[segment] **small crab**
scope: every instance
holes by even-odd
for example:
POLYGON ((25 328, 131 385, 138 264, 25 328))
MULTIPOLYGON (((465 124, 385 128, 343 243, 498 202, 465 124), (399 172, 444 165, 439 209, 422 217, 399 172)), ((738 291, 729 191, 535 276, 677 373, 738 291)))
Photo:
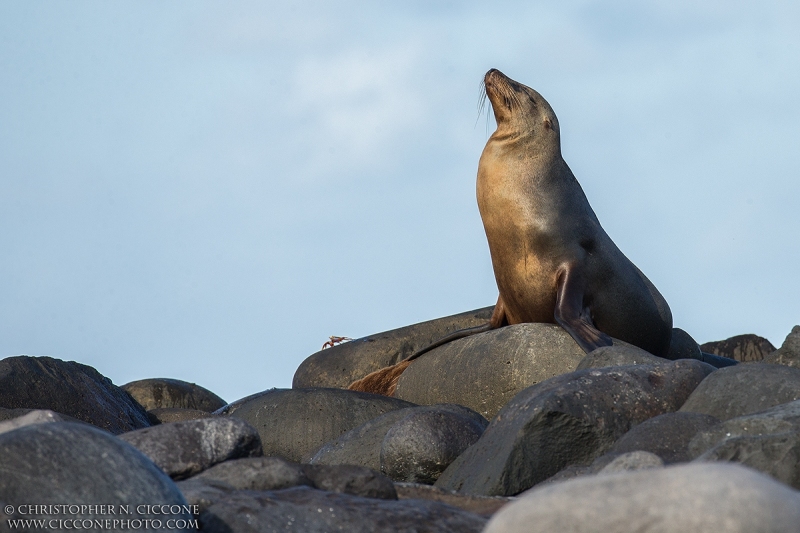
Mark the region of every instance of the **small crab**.
POLYGON ((330 336, 329 338, 330 340, 324 343, 322 347, 323 350, 334 346, 341 343, 342 343, 354 340, 348 337, 330 336))

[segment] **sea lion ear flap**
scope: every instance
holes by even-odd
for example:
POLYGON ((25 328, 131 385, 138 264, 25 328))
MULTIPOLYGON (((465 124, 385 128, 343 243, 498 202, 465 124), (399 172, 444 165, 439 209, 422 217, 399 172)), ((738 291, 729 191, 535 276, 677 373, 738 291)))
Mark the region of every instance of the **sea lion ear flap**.
POLYGON ((562 267, 558 272, 557 299, 554 314, 555 321, 570 334, 576 342, 586 353, 603 346, 612 346, 613 342, 610 336, 598 330, 592 322, 590 309, 583 306, 584 290, 584 281, 579 268, 574 265, 569 264, 562 267))
POLYGON ((554 127, 552 122, 549 118, 545 118, 544 121, 544 127, 549 130, 554 130, 554 127))

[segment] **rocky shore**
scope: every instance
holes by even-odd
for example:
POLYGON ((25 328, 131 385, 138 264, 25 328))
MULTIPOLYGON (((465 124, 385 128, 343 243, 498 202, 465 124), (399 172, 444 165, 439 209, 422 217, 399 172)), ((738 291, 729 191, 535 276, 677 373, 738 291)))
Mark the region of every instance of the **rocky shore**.
POLYGON ((489 307, 346 342, 309 356, 296 371, 292 389, 271 389, 228 403, 203 387, 176 379, 154 378, 117 386, 92 367, 49 357, 14 356, 0 360, 0 531, 117 530, 121 531, 298 532, 666 532, 800 532, 800 326, 795 326, 778 349, 754 334, 699 345, 684 330, 674 329, 667 359, 619 341, 586 355, 558 325, 522 324, 459 339, 427 353, 402 374, 394 398, 345 390, 349 382, 399 360, 452 331, 484 322, 492 312, 489 307))

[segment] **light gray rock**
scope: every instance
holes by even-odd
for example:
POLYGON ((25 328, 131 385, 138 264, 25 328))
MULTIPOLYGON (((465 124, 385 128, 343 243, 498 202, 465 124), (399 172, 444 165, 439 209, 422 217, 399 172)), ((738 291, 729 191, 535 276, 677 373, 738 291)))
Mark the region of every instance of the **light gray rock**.
POLYGON ((653 355, 643 349, 633 346, 627 346, 613 345, 615 346, 600 347, 585 355, 577 365, 575 370, 583 370, 587 369, 629 365, 636 364, 658 364, 670 362, 664 358, 653 355))
POLYGON ((230 404, 216 413, 243 419, 258 429, 265 455, 282 457, 295 462, 305 462, 324 444, 361 425, 370 420, 390 411, 415 406, 411 403, 379 395, 340 389, 313 388, 309 389, 274 389, 251 396, 230 404))
POLYGON ((706 533, 710 532, 741 533, 800 533, 800 493, 753 470, 734 464, 691 464, 665 468, 581 478, 533 489, 496 513, 483 533, 537 533, 541 532, 598 533, 706 533))
POLYGON ((0 360, 0 406, 9 409, 48 409, 88 423, 117 434, 149 426, 147 412, 125 392, 93 368, 82 364, 46 357, 16 356, 0 360))
POLYGON ((125 384, 121 388, 127 392, 147 410, 172 408, 189 409, 212 412, 226 405, 225 401, 212 392, 196 384, 175 379, 163 378, 154 378, 135 381, 125 384))
POLYGON ((314 485, 300 464, 291 462, 279 457, 252 457, 225 461, 210 468, 191 478, 195 480, 212 480, 222 482, 237 490, 277 490, 302 485, 314 485))
POLYGON ((176 482, 176 485, 189 505, 197 506, 192 511, 199 515, 214 503, 229 494, 237 490, 229 484, 219 480, 194 477, 186 480, 176 482))
POLYGON ((27 413, 19 417, 0 422, 0 434, 30 425, 65 421, 64 417, 50 410, 32 410, 27 413))
POLYGON ((764 362, 767 363, 783 365, 796 368, 800 368, 800 325, 795 325, 789 335, 788 335, 779 349, 765 358, 764 362))
POLYGON ((619 455, 612 460, 605 466, 599 470, 599 474, 609 474, 621 472, 641 470, 664 467, 664 462, 660 457, 652 453, 644 451, 633 451, 619 455))
MULTIPOLYGON (((435 349, 416 360, 407 368, 398 381, 395 397, 423 405, 450 403, 467 406, 490 420, 519 391, 558 375, 572 372, 585 355, 583 351, 564 329, 554 324, 533 323, 510 326, 460 339, 435 349)), ((623 341, 614 340, 615 345, 624 345, 623 341)))
POLYGON ((301 487, 281 491, 263 492, 240 491, 229 495, 210 506, 200 517, 202 532, 207 533, 250 533, 276 531, 296 531, 306 533, 329 533, 335 531, 345 531, 349 533, 453 533, 480 533, 486 522, 485 518, 439 502, 422 500, 390 500, 366 498, 340 493, 334 493, 301 487))
POLYGON ((708 414, 724 420, 761 411, 777 405, 795 400, 800 398, 800 369, 760 363, 755 363, 719 369, 703 381, 681 407, 680 412, 694 412, 708 414))
POLYGON ((454 331, 487 323, 493 310, 492 306, 416 324, 354 340, 312 354, 298 368, 294 376, 292 388, 328 387, 346 388, 350 383, 386 366, 390 366, 447 335, 454 331))
POLYGON ((394 484, 399 499, 421 499, 441 502, 466 511, 487 517, 492 515, 505 505, 516 499, 512 497, 491 497, 459 494, 451 491, 447 491, 430 485, 404 482, 399 482, 394 484))
POLYGON ((157 466, 174 479, 184 479, 200 472, 218 463, 231 459, 263 455, 257 430, 240 419, 225 417, 215 417, 188 421, 163 424, 123 434, 119 438, 135 447, 151 459, 157 466))
MULTIPOLYGON (((111 505, 117 513, 112 515, 99 509, 54 517, 72 519, 165 519, 164 515, 139 514, 136 507, 144 503, 181 506, 188 504, 174 483, 146 457, 130 445, 106 432, 88 425, 64 422, 26 426, 0 435, 0 501, 15 506, 38 504, 83 505, 90 506, 111 505), (120 506, 128 506, 132 514, 119 516, 120 506)), ((52 515, 10 513, 12 518, 53 519, 52 515)), ((191 514, 175 514, 168 518, 191 520, 191 514)), ((139 531, 161 531, 162 528, 142 526, 139 531)), ((187 527, 181 531, 194 531, 195 528, 187 527)), ((127 529, 119 526, 115 529, 127 529)))
POLYGON ((454 461, 435 483, 437 487, 469 494, 488 495, 514 495, 548 478, 571 464, 588 464, 601 455, 620 437, 634 425, 654 416, 677 409, 706 375, 714 370, 710 366, 695 360, 684 359, 659 365, 635 365, 584 370, 556 377, 522 391, 507 404, 490 424, 478 442, 469 448, 454 461))

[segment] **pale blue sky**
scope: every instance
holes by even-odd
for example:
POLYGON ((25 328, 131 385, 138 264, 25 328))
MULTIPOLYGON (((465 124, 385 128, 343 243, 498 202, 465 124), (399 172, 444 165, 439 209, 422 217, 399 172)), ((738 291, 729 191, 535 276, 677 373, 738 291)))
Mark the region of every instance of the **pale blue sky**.
POLYGON ((543 93, 560 118, 565 156, 605 228, 623 252, 651 278, 670 303, 675 322, 702 343, 752 331, 779 345, 800 317, 800 179, 800 6, 795 2, 398 2, 394 3, 217 1, 51 2, 30 1, 0 3, 0 355, 47 355, 92 365, 119 384, 149 376, 193 380, 230 400, 271 387, 289 387, 295 367, 332 335, 361 336, 494 303, 496 288, 474 195, 476 163, 494 121, 478 115, 479 81, 491 66, 543 93))

